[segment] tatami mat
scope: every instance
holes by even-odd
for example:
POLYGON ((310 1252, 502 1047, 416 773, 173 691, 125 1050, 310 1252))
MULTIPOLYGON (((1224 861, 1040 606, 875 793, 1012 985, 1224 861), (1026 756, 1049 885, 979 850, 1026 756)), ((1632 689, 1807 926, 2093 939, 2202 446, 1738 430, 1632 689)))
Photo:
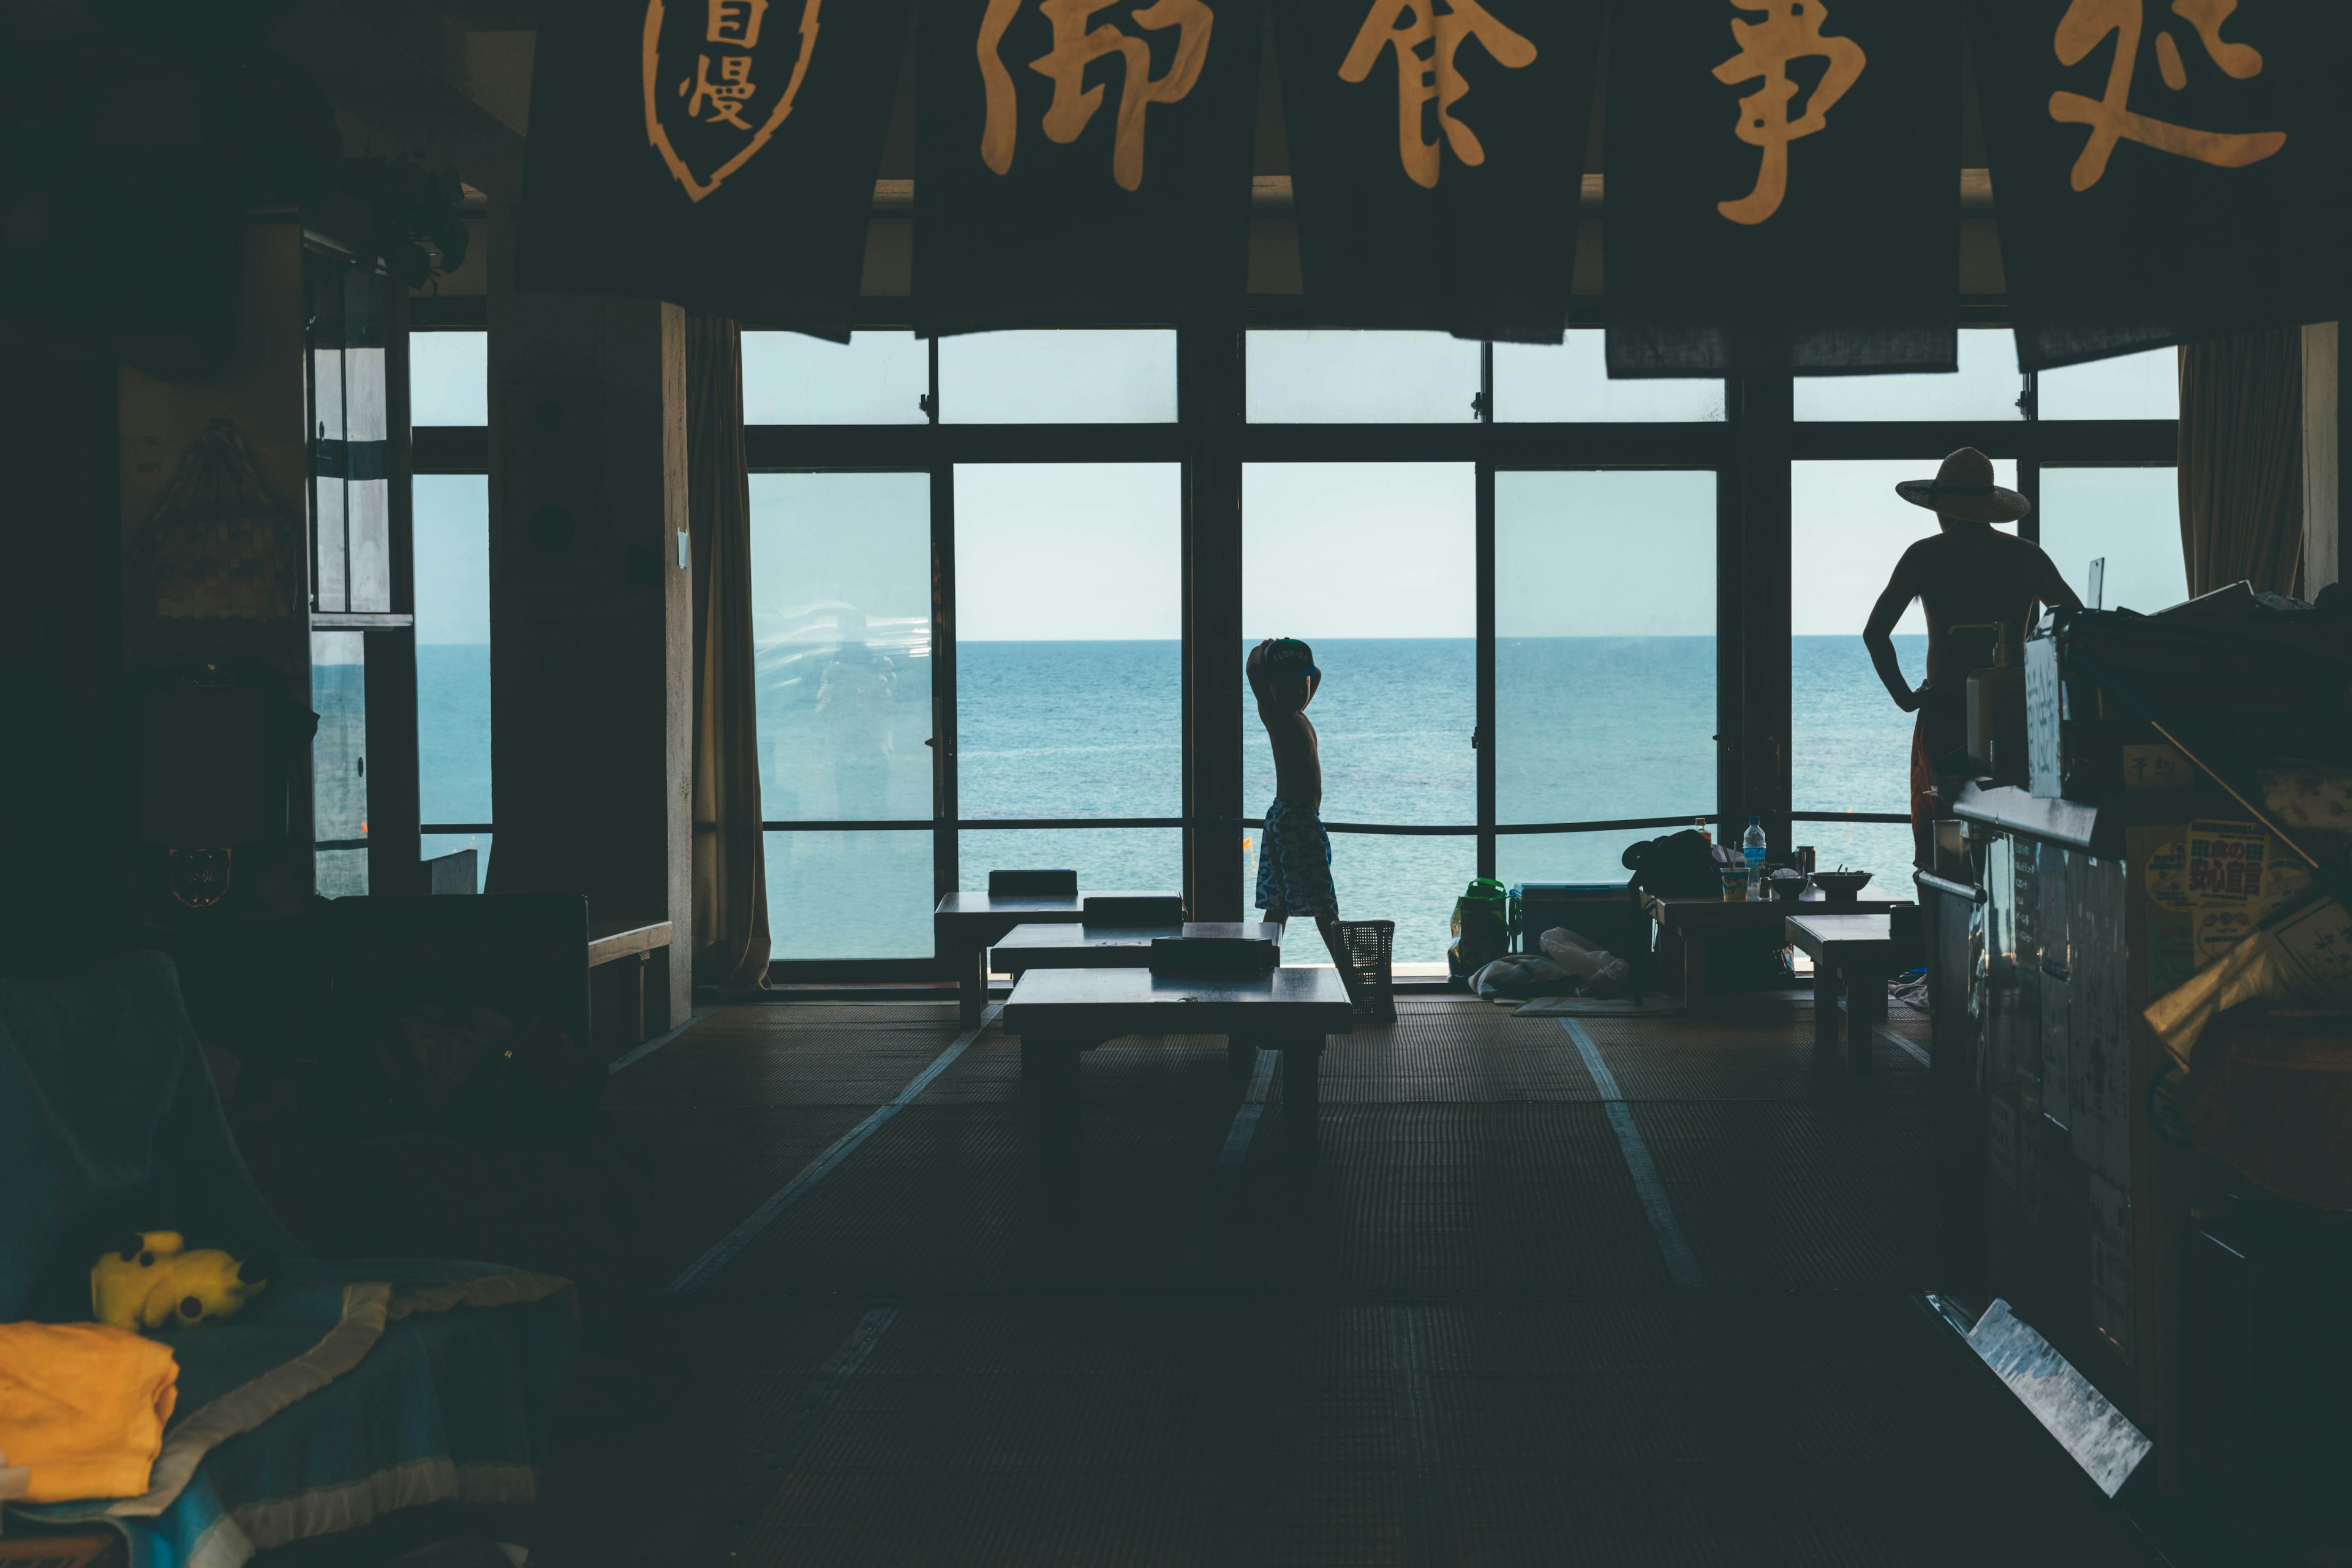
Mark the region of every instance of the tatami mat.
MULTIPOLYGON (((1215 1037, 1130 1038, 1084 1058, 1081 1161, 1059 1169, 1035 1160, 1016 1041, 984 1032, 916 1093, 902 1092, 960 1038, 943 1005, 768 1005, 725 1009, 614 1079, 611 1107, 650 1152, 660 1209, 646 1288, 593 1313, 618 1363, 655 1365, 674 1402, 666 1416, 567 1430, 550 1475, 546 1564, 1231 1565, 2124 1563, 2146 1561, 2132 1531, 1916 1296, 1928 1286, 1929 1077, 1909 1053, 1881 1040, 1864 1076, 1814 1042, 1806 1007, 1579 1023, 1602 1069, 1560 1024, 1467 1001, 1406 1001, 1396 1024, 1364 1027, 1326 1053, 1319 1157, 1292 1160, 1278 1070, 1254 1103, 1215 1037), (660 1285, 755 1215, 765 1216, 698 1290, 667 1297, 660 1285), (1661 1227, 1679 1237, 1696 1278, 1677 1277, 1661 1227)), ((1924 1043, 1925 1018, 1898 1013, 1891 1026, 1924 1043)))

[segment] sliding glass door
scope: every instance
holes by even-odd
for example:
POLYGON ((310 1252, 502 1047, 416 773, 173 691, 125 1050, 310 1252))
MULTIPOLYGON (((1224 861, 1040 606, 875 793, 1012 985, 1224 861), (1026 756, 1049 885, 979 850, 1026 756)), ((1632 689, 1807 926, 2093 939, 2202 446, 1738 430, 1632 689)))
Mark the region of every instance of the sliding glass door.
POLYGON ((1716 473, 1709 471, 1502 471, 1495 477, 1496 780, 1498 876, 1506 882, 1622 882, 1629 875, 1620 861, 1625 845, 1717 815, 1716 473), (1570 832, 1525 832, 1541 825, 1607 822, 1635 825, 1570 832))

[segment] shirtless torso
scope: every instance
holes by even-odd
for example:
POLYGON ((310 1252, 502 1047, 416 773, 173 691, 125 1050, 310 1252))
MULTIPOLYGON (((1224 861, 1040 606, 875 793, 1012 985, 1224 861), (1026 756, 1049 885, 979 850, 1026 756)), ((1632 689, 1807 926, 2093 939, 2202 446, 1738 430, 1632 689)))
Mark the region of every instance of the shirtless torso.
POLYGON ((1318 732, 1303 710, 1313 695, 1313 683, 1296 678, 1278 678, 1264 669, 1264 650, 1269 645, 1261 643, 1244 666, 1256 700, 1259 715, 1267 731, 1275 763, 1276 796, 1311 813, 1319 814, 1322 788, 1318 732), (1285 687, 1305 685, 1304 694, 1285 690, 1285 687))
POLYGON ((1896 704, 1907 710, 1964 700, 1968 674, 1993 663, 1990 632, 1953 632, 1956 626, 1998 622, 2003 624, 2010 664, 2021 664, 2023 639, 2040 605, 2080 608, 2080 601, 2039 546, 1984 523, 1942 520, 1942 531, 1916 542, 1905 552, 1872 612, 1864 634, 1876 669, 1896 704), (1929 630, 1926 681, 1916 692, 1904 676, 1891 639, 1892 630, 1915 598, 1922 603, 1929 630))

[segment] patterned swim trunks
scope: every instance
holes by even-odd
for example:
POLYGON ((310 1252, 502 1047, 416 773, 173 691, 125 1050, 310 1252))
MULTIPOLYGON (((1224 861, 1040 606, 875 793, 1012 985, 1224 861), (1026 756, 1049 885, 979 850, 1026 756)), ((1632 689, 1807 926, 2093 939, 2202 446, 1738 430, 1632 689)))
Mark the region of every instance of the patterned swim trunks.
POLYGON ((1316 813, 1277 797, 1268 807, 1261 835, 1255 902, 1270 921, 1294 916, 1337 916, 1336 892, 1330 871, 1330 848, 1328 834, 1316 813))

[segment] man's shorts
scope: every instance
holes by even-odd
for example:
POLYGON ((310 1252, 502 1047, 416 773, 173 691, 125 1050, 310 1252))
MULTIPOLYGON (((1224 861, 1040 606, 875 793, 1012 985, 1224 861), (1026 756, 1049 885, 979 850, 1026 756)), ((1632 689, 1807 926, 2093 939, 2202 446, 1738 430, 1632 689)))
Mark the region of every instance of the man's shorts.
POLYGON ((1317 814, 1277 797, 1268 807, 1260 837, 1260 853, 1255 900, 1270 921, 1294 916, 1337 916, 1336 892, 1330 871, 1330 847, 1328 835, 1317 814))

